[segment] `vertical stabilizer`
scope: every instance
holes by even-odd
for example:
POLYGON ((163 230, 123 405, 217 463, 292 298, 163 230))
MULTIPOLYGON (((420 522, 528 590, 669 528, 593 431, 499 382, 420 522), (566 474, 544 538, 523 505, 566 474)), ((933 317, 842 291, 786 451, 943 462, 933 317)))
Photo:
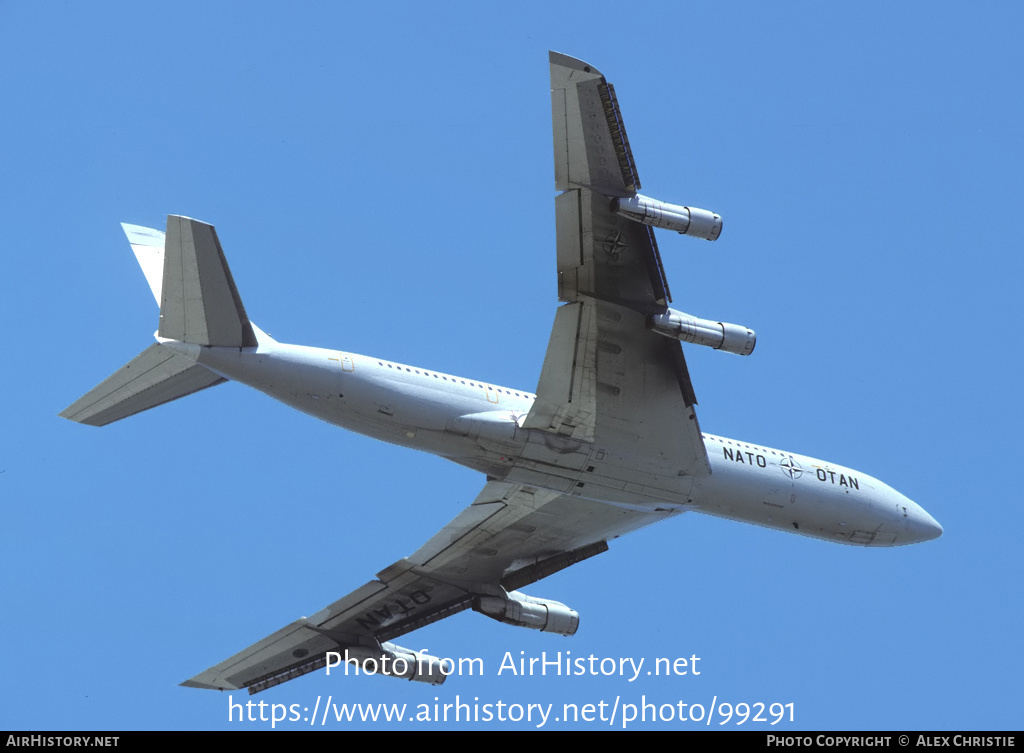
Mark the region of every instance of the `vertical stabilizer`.
POLYGON ((189 218, 171 215, 167 220, 161 300, 159 337, 203 346, 255 347, 258 343, 237 290, 213 226, 189 218))
POLYGON ((122 223, 122 227, 127 236, 132 249, 159 306, 162 298, 162 284, 164 264, 165 236, 163 232, 153 229, 126 223, 122 223))

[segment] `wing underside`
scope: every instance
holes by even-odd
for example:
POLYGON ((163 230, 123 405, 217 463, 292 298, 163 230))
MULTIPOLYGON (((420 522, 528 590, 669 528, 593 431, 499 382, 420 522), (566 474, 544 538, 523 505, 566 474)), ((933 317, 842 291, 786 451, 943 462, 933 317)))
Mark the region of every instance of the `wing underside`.
POLYGON ((580 438, 617 455, 626 475, 633 466, 648 471, 659 466, 671 475, 701 476, 710 470, 694 407, 696 400, 680 343, 649 331, 646 317, 667 311, 671 297, 652 229, 610 211, 611 199, 635 195, 640 183, 613 87, 591 65, 551 52, 552 101, 556 186, 561 192, 556 199, 558 297, 566 304, 558 309, 537 392, 537 401, 524 425, 580 438))
POLYGON ((377 578, 308 618, 301 618, 236 655, 183 683, 190 687, 217 689, 249 688, 253 693, 326 666, 326 652, 376 647, 414 630, 469 608, 477 596, 503 596, 607 549, 606 539, 667 517, 671 513, 623 509, 519 484, 490 481, 474 502, 411 556, 379 572, 377 578))

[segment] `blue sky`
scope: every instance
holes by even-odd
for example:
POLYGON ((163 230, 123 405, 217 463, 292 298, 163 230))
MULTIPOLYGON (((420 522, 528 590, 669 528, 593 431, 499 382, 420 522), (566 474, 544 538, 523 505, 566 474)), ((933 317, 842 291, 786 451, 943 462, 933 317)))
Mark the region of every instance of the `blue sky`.
MULTIPOLYGON (((539 4, 299 4, 80 4, 0 3, 0 217, 4 224, 0 316, 6 336, 0 464, 0 633, 6 689, 0 727, 40 729, 249 729, 269 724, 228 721, 228 695, 180 688, 177 684, 304 614, 311 614, 410 553, 475 497, 484 480, 469 470, 329 427, 237 385, 225 385, 100 430, 63 421, 57 413, 152 342, 158 314, 118 223, 162 227, 169 212, 215 223, 250 317, 279 340, 366 354, 534 390, 556 304, 548 49, 591 61, 615 86, 646 194, 720 212, 725 232, 714 245, 663 232, 658 237, 677 308, 754 327, 760 342, 750 359, 687 348, 704 430, 831 460, 879 477, 924 506, 946 529, 939 541, 886 551, 844 547, 692 514, 613 542, 610 551, 528 589, 578 609, 582 627, 572 639, 538 635, 466 613, 399 640, 444 656, 482 658, 484 677, 453 677, 441 688, 379 678, 306 677, 255 698, 310 708, 330 695, 335 703, 556 703, 793 703, 796 720, 773 729, 991 729, 1020 727, 1020 346, 1024 113, 1017 78, 1022 67, 1020 5, 751 3, 647 5, 627 14, 622 3, 539 4), (701 658, 699 677, 497 677, 504 655, 701 658)), ((492 730, 530 723, 460 723, 492 730)))

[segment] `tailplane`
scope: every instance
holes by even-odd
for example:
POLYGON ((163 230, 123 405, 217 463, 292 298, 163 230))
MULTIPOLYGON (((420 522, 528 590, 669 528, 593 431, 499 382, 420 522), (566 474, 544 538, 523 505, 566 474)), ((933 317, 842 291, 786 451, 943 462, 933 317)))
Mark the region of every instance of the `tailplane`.
POLYGON ((129 363, 62 412, 60 416, 83 424, 102 426, 226 381, 221 377, 186 357, 158 344, 153 344, 129 363))
MULTIPOLYGON (((246 348, 274 341, 249 321, 213 226, 189 218, 173 215, 168 217, 167 233, 125 223, 123 227, 149 285, 160 307, 160 324, 157 334, 160 341, 175 341, 192 345, 246 348)), ((101 426, 227 381, 182 353, 193 349, 170 348, 157 344, 149 347, 110 377, 62 412, 60 416, 85 424, 101 426)))

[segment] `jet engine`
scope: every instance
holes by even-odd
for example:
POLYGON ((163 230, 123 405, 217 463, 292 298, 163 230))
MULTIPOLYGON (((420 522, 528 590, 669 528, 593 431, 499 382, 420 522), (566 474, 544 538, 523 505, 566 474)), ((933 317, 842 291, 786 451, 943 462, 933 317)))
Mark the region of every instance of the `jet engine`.
POLYGON ((611 212, 621 214, 632 220, 651 226, 677 231, 682 234, 714 241, 720 236, 722 229, 722 219, 718 214, 702 209, 669 204, 636 193, 633 197, 611 199, 611 212))
POLYGON ((666 313, 653 315, 647 319, 647 327, 658 334, 685 342, 698 344, 740 355, 749 355, 754 349, 756 342, 756 335, 754 331, 744 326, 701 319, 670 308, 666 313))
POLYGON ((507 598, 496 596, 479 596, 474 599, 472 606, 473 610, 498 621, 522 627, 569 636, 576 632, 579 622, 579 613, 558 602, 532 597, 516 591, 508 593, 507 598))
POLYGON ((348 646, 343 653, 329 652, 327 656, 329 666, 338 666, 343 660, 355 664, 364 672, 438 685, 443 683, 450 671, 444 664, 444 660, 439 657, 421 654, 389 642, 384 642, 379 649, 363 646, 348 646), (335 657, 335 662, 331 661, 331 656, 335 657))

